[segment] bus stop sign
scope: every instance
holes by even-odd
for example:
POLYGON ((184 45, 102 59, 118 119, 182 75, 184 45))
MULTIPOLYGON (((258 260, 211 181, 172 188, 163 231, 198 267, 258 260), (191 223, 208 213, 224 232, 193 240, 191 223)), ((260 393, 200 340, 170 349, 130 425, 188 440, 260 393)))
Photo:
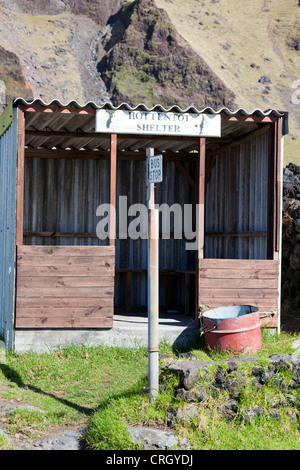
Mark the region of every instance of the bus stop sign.
POLYGON ((163 160, 162 155, 156 155, 158 156, 153 156, 149 158, 148 163, 149 167, 148 168, 148 179, 149 183, 158 183, 162 182, 163 178, 163 160))

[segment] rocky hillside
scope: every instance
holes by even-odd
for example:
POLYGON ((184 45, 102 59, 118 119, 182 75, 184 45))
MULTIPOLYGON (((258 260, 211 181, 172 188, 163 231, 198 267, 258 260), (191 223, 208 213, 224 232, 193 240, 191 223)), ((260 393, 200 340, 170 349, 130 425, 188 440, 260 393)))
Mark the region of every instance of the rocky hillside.
POLYGON ((21 62, 18 56, 13 52, 6 49, 0 45, 0 77, 5 80, 6 89, 6 93, 9 98, 15 95, 21 95, 25 98, 31 98, 33 95, 32 91, 25 77, 25 72, 21 62))
POLYGON ((283 182, 283 238, 282 261, 282 293, 283 317, 288 324, 293 325, 295 331, 300 330, 300 166, 291 163, 284 169, 283 182))
POLYGON ((97 64, 104 52, 102 48, 102 37, 106 35, 110 27, 107 23, 119 10, 124 0, 91 0, 87 1, 73 0, 37 0, 33 2, 29 0, 0 0, 0 64, 7 50, 17 56, 22 67, 24 87, 8 86, 11 81, 11 74, 8 68, 3 72, 0 67, 0 80, 4 81, 7 86, 7 101, 18 95, 28 97, 28 89, 32 91, 31 95, 35 98, 39 97, 46 101, 56 98, 64 102, 72 100, 77 100, 82 104, 89 100, 93 100, 99 103, 110 99, 106 92, 104 84, 97 70, 97 64))
MULTIPOLYGON (((125 101, 134 104, 142 102, 150 106, 159 102, 167 106, 178 104, 184 107, 192 104, 201 107, 208 105, 215 107, 224 106, 234 106, 234 95, 201 58, 176 31, 165 11, 157 8, 152 0, 136 0, 132 2, 124 2, 120 0, 109 1, 97 0, 83 2, 67 0, 63 2, 41 0, 36 2, 16 0, 12 2, 2 1, 3 26, 0 31, 3 41, 2 51, 6 53, 5 46, 12 53, 17 53, 20 61, 24 66, 24 87, 7 87, 8 99, 15 95, 28 95, 27 90, 31 88, 33 97, 41 96, 46 101, 54 96, 64 101, 76 99, 80 102, 90 100, 98 102, 111 100, 115 104, 125 101)), ((2 80, 10 81, 10 73, 7 69, 1 75, 2 80)))
POLYGON ((133 105, 142 102, 151 107, 155 103, 162 103, 166 106, 177 104, 184 108, 190 105, 194 105, 200 108, 207 105, 217 108, 221 106, 234 107, 234 95, 202 59, 176 31, 164 10, 157 8, 151 0, 137 0, 131 3, 126 3, 120 11, 112 27, 109 37, 105 39, 104 47, 107 52, 97 66, 114 104, 124 101, 133 105))
POLYGON ((207 105, 214 107, 227 106, 232 109, 243 107, 250 111, 257 107, 262 109, 275 108, 290 111, 290 134, 286 139, 285 162, 300 162, 300 153, 299 16, 300 9, 298 0, 252 0, 250 9, 242 7, 240 0, 93 0, 0 0, 0 79, 6 83, 8 102, 13 96, 40 97, 46 101, 56 98, 64 102, 75 99, 83 104, 90 99, 98 103, 111 100, 115 105, 125 100, 133 105, 143 102, 150 106, 159 103, 168 106, 174 103, 184 107, 192 104, 200 108, 207 105))

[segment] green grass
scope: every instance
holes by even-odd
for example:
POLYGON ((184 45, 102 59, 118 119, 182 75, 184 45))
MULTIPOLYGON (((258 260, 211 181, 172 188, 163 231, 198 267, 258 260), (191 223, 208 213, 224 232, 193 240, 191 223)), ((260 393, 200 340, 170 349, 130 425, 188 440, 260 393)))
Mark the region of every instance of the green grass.
POLYGON ((112 90, 116 89, 120 93, 131 97, 132 101, 138 103, 143 102, 150 107, 154 97, 154 92, 153 88, 155 81, 154 77, 150 76, 144 70, 137 70, 125 61, 124 63, 111 72, 106 74, 111 77, 111 88, 112 90))
MULTIPOLYGON (((147 372, 148 364, 146 348, 130 349, 107 347, 74 347, 47 354, 6 354, 6 363, 0 365, 0 400, 12 400, 39 408, 32 410, 17 409, 6 418, 7 431, 12 435, 20 433, 33 439, 40 439, 44 432, 60 426, 87 427, 85 438, 87 445, 94 450, 134 450, 139 448, 132 441, 127 429, 129 425, 151 425, 167 427, 169 411, 186 405, 174 396, 174 389, 179 383, 179 377, 163 366, 170 358, 162 359, 160 363, 160 392, 155 404, 150 404, 147 386, 147 372)), ((225 390, 217 398, 209 391, 207 400, 198 405, 200 412, 198 418, 187 424, 176 420, 172 429, 180 437, 188 439, 192 449, 222 450, 245 449, 300 449, 299 432, 299 422, 289 418, 299 404, 298 391, 291 390, 290 399, 287 403, 281 390, 271 381, 258 390, 252 387, 252 366, 243 363, 238 369, 247 379, 247 384, 239 403, 240 410, 244 413, 254 406, 261 406, 266 413, 248 423, 241 419, 239 413, 231 423, 220 417, 216 410, 229 397, 225 390), (276 400, 279 404, 280 420, 271 418, 269 412, 276 400)), ((291 346, 295 336, 284 333, 272 336, 263 333, 263 346, 257 355, 261 366, 265 366, 270 355, 274 353, 295 353, 291 346)), ((205 360, 212 359, 224 367, 229 355, 209 351, 201 341, 192 351, 195 357, 205 360)), ((159 350, 172 357, 177 357, 181 351, 174 351, 167 343, 162 343, 159 350)), ((0 449, 6 449, 9 444, 0 433, 0 449)), ((202 376, 201 383, 209 388, 209 378, 202 376)), ((291 380, 291 372, 283 371, 286 380, 291 380)), ((212 375, 217 366, 212 366, 209 371, 212 375)))
POLYGON ((39 431, 47 429, 53 426, 80 426, 85 425, 89 417, 111 397, 117 393, 127 392, 133 384, 146 376, 147 372, 147 356, 143 350, 136 351, 116 348, 97 348, 72 347, 50 354, 41 355, 32 353, 18 355, 14 354, 7 354, 6 364, 0 365, 0 383, 12 386, 0 394, 3 398, 17 400, 41 408, 44 412, 42 416, 29 412, 25 413, 21 411, 15 412, 10 419, 10 432, 20 432, 20 423, 26 428, 25 433, 29 433, 28 429, 39 431), (27 420, 29 425, 24 425, 27 420))
POLYGON ((11 445, 6 437, 1 432, 0 435, 0 450, 14 450, 11 447, 11 445))

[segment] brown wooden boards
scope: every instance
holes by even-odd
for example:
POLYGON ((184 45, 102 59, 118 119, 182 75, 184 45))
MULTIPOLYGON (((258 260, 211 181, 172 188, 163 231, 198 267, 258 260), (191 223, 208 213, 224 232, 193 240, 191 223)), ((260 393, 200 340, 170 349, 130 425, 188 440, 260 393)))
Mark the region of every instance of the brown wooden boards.
POLYGON ((273 260, 207 259, 199 259, 199 305, 204 305, 206 309, 232 305, 249 305, 257 307, 262 312, 262 324, 277 327, 278 319, 279 287, 279 261, 273 260), (273 314, 272 318, 265 315, 273 314))
POLYGON ((18 110, 18 132, 17 163, 17 187, 16 210, 16 245, 23 245, 23 228, 24 206, 24 169, 25 147, 25 120, 24 113, 20 110, 18 110))
MULTIPOLYGON (((197 163, 197 174, 196 189, 195 193, 196 197, 196 227, 198 234, 197 240, 196 263, 196 270, 198 273, 200 265, 200 260, 203 259, 204 253, 205 224, 205 183, 206 151, 206 138, 199 138, 199 159, 197 163)), ((198 316, 200 304, 199 303, 199 283, 200 282, 196 283, 195 316, 195 322, 199 327, 199 320, 198 316)))
POLYGON ((18 246, 17 251, 17 282, 16 311, 15 328, 112 328, 113 324, 115 248, 107 246, 18 246))
MULTIPOLYGON (((117 159, 117 134, 111 134, 111 138, 110 161, 110 205, 116 210, 116 191, 117 159)), ((116 226, 116 222, 115 213, 112 211, 110 211, 109 218, 109 246, 115 246, 116 226)))

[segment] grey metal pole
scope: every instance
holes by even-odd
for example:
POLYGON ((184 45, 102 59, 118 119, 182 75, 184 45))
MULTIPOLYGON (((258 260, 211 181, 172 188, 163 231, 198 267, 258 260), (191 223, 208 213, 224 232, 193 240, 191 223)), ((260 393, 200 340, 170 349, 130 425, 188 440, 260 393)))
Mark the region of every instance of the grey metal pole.
MULTIPOLYGON (((148 377, 149 387, 150 403, 155 403, 158 394, 159 384, 159 331, 158 327, 159 321, 159 245, 159 211, 155 207, 154 184, 148 182, 148 168, 147 170, 147 185, 148 213, 148 377)), ((150 148, 146 149, 147 161, 147 169, 150 156, 154 156, 154 149, 150 148)))

